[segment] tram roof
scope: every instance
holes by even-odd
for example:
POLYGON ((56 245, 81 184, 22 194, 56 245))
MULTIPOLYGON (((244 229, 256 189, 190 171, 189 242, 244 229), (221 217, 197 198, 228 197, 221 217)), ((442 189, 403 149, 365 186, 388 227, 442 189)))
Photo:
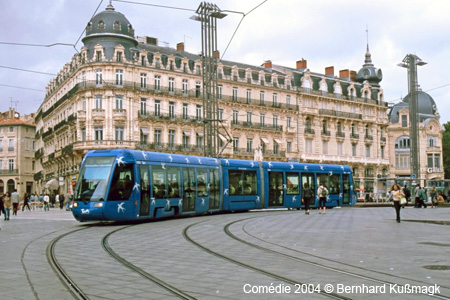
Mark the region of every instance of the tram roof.
POLYGON ((337 172, 351 172, 350 166, 342 165, 318 164, 301 163, 293 162, 271 162, 265 161, 262 162, 263 168, 268 169, 290 170, 295 171, 302 171, 325 172, 332 171, 337 172))

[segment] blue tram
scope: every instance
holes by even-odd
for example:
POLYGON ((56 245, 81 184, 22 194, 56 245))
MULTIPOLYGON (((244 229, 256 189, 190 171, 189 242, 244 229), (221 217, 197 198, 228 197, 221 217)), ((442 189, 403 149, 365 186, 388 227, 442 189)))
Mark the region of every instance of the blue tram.
MULTIPOLYGON (((328 188, 330 193, 327 198, 327 207, 354 205, 356 199, 354 194, 352 173, 348 166, 276 162, 261 162, 231 159, 220 159, 122 149, 89 151, 84 157, 74 195, 73 215, 79 221, 126 220, 155 219, 170 216, 204 214, 225 211, 244 211, 254 209, 277 208, 302 208, 301 200, 302 186, 307 182, 317 194, 318 183, 324 183, 328 188)), ((311 207, 318 206, 318 196, 311 200, 311 207)))

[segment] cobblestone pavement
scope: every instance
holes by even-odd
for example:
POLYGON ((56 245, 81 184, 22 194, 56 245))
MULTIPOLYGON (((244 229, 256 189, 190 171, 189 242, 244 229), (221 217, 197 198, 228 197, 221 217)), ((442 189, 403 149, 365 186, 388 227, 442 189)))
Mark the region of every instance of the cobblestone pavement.
POLYGON ((332 291, 333 295, 353 299, 416 299, 437 298, 426 294, 408 293, 410 287, 440 294, 441 299, 450 298, 450 208, 426 209, 407 208, 402 210, 402 223, 395 222, 395 210, 390 207, 355 208, 329 209, 324 216, 313 210, 309 216, 302 211, 263 211, 185 218, 135 224, 97 224, 76 222, 70 212, 53 208, 48 213, 41 210, 20 212, 9 221, 0 220, 0 298, 5 300, 30 299, 77 299, 60 280, 48 261, 48 246, 58 237, 54 250, 61 266, 90 299, 177 299, 175 295, 156 283, 150 281, 111 257, 102 246, 102 238, 111 233, 106 243, 121 257, 144 273, 149 274, 195 299, 318 299, 327 297, 326 291, 332 291), (316 291, 312 294, 299 294, 294 291, 307 292, 308 288, 316 291))

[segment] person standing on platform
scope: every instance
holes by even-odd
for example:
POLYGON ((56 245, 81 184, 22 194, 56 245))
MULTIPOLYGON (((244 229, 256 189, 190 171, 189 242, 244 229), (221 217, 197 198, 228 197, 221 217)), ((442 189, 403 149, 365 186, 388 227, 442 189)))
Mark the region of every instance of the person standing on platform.
POLYGON ((394 207, 396 211, 396 220, 399 224, 400 222, 400 210, 401 208, 400 199, 405 196, 400 185, 396 184, 395 184, 391 187, 390 192, 390 199, 393 200, 394 204, 394 207))
POLYGON ((63 209, 65 200, 64 194, 62 192, 59 196, 59 205, 60 209, 63 209))
POLYGON ((13 215, 17 215, 17 211, 19 207, 20 200, 20 196, 16 189, 14 189, 14 191, 11 195, 11 199, 13 207, 13 215))
POLYGON ((431 205, 432 205, 431 208, 437 207, 438 203, 437 205, 437 200, 438 194, 436 190, 435 186, 433 186, 430 191, 431 205))
POLYGON ((326 214, 326 200, 329 193, 327 189, 324 185, 325 184, 321 183, 318 189, 317 194, 319 197, 319 214, 326 214))
POLYGON ((305 208, 305 214, 309 215, 310 214, 309 209, 310 211, 310 205, 311 199, 315 198, 314 197, 314 193, 313 189, 311 189, 308 183, 309 182, 306 182, 303 187, 302 192, 302 203, 304 204, 305 208))

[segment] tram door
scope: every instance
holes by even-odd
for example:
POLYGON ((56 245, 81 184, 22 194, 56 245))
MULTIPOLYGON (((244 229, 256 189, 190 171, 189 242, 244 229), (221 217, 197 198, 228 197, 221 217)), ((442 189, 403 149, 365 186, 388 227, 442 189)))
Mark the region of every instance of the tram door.
MULTIPOLYGON (((306 182, 310 188, 314 191, 314 195, 316 195, 316 192, 317 190, 315 185, 314 174, 310 173, 302 173, 301 177, 302 177, 301 185, 302 187, 302 191, 305 186, 306 182)), ((314 205, 315 203, 316 198, 315 196, 310 199, 310 205, 314 205)))
POLYGON ((349 174, 343 174, 343 204, 350 204, 351 195, 350 190, 350 178, 349 174))
POLYGON ((150 195, 150 183, 149 166, 147 165, 140 165, 140 184, 141 190, 140 197, 140 209, 139 216, 147 216, 149 215, 150 195))
POLYGON ((283 172, 269 172, 269 201, 268 205, 269 207, 278 206, 283 206, 284 204, 284 199, 283 195, 284 191, 283 178, 283 172))
POLYGON ((183 203, 182 208, 183 206, 183 212, 188 212, 195 211, 195 181, 194 168, 183 168, 183 203))

